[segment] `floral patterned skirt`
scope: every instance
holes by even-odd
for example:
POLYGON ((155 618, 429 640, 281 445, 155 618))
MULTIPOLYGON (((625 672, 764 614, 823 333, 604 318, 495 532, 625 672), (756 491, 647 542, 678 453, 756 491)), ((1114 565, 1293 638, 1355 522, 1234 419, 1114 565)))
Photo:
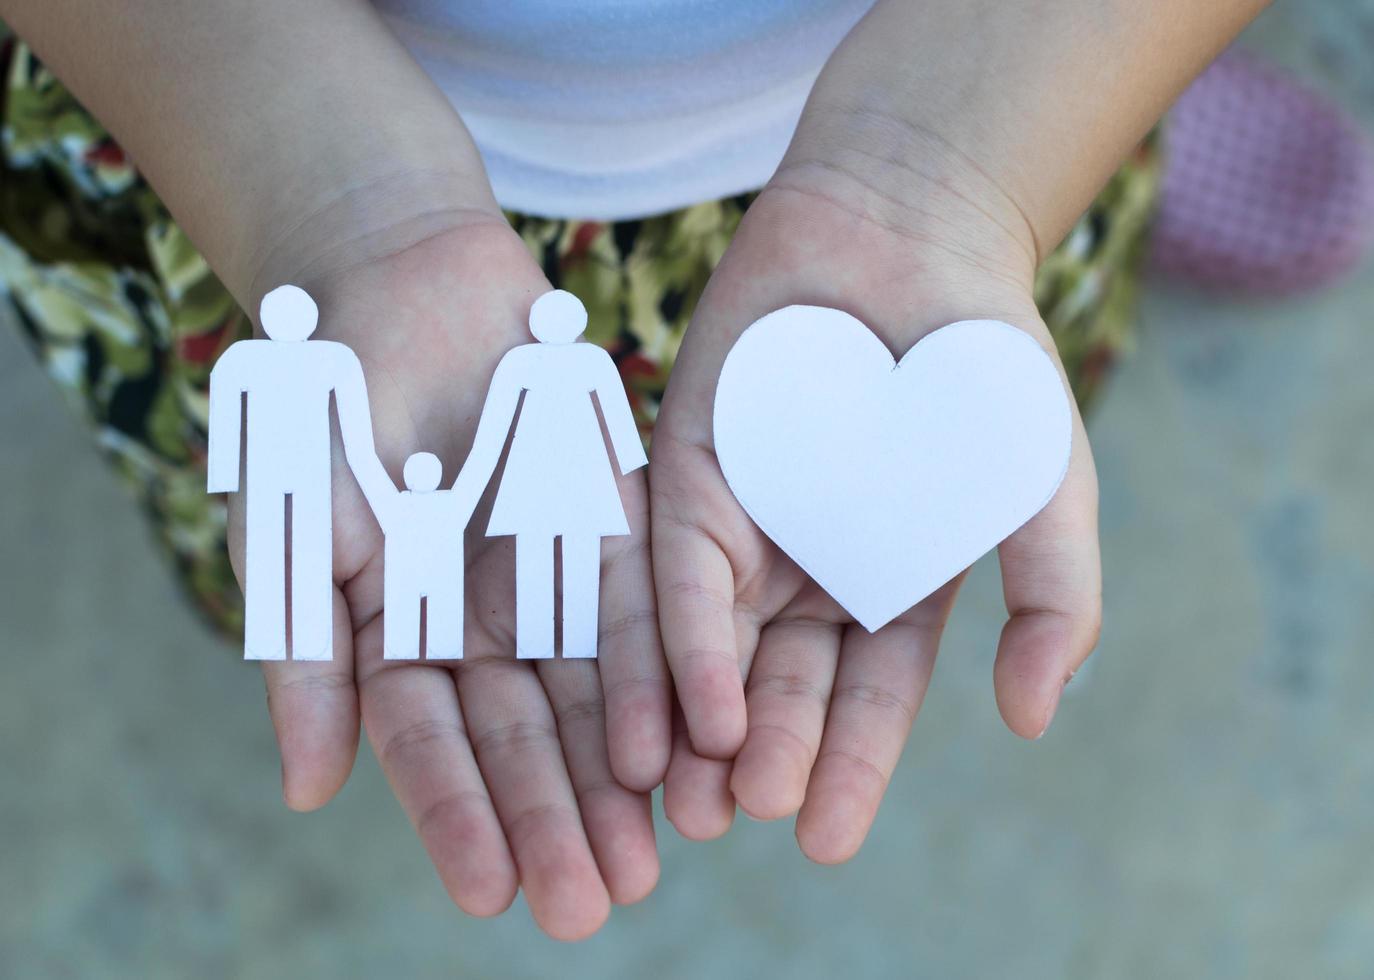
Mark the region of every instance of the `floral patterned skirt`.
MULTIPOLYGON (((228 344, 251 334, 251 325, 115 142, 26 47, 0 27, 0 291, 37 356, 75 408, 90 420, 98 444, 140 497, 195 603, 218 627, 234 635, 242 629, 242 600, 226 557, 224 500, 205 493, 206 389, 213 360, 228 344)), ((589 338, 613 354, 643 430, 650 431, 677 348, 700 294, 751 200, 748 195, 701 204, 654 218, 613 223, 555 220, 513 214, 508 217, 553 284, 578 294, 589 310, 589 338)), ((1138 259, 1158 186, 1159 158, 1153 137, 1119 171, 1070 234, 1038 269, 1034 297, 1058 345, 1079 402, 1086 408, 1129 338, 1138 259)))

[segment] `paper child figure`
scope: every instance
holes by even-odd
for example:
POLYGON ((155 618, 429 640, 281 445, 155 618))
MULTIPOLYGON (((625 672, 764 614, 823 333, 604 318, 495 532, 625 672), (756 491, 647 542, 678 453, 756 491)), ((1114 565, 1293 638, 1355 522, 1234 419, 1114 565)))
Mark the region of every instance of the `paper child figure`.
POLYGON ((416 659, 420 655, 422 599, 425 605, 425 659, 460 659, 463 655, 464 566, 463 533, 482 490, 461 474, 452 489, 437 490, 443 470, 439 459, 429 452, 411 454, 403 468, 406 491, 396 491, 388 478, 384 487, 378 480, 359 480, 385 535, 384 558, 384 659, 416 659))
POLYGON ((518 658, 554 657, 554 540, 561 539, 562 579, 562 649, 564 658, 595 657, 597 648, 601 537, 630 532, 592 397, 595 393, 622 475, 648 464, 619 373, 609 355, 597 345, 575 342, 587 325, 587 313, 578 298, 557 289, 538 297, 529 314, 529 326, 538 343, 517 346, 503 357, 494 374, 464 474, 471 470, 473 481, 484 486, 495 469, 518 406, 519 417, 487 530, 487 536, 514 535, 516 540, 516 643, 518 658))
POLYGON ((346 453, 375 457, 364 376, 356 355, 342 343, 308 340, 318 324, 318 307, 304 290, 287 284, 267 294, 260 305, 260 324, 268 339, 240 340, 222 354, 211 373, 208 434, 207 489, 212 493, 238 491, 241 449, 246 450, 245 659, 282 660, 287 652, 285 519, 288 505, 291 512, 291 651, 294 660, 332 659, 332 546, 330 397, 333 393, 346 453), (246 448, 240 445, 244 395, 246 399, 246 448))

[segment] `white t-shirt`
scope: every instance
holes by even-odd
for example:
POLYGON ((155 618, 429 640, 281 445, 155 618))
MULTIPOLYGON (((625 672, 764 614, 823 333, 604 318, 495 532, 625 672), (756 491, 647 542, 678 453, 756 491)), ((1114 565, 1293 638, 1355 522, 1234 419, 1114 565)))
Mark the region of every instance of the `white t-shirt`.
POLYGON ((781 159, 815 77, 838 43, 874 0, 373 0, 397 34, 458 109, 479 147, 499 203, 513 210, 549 217, 616 219, 644 216, 762 187, 781 159))

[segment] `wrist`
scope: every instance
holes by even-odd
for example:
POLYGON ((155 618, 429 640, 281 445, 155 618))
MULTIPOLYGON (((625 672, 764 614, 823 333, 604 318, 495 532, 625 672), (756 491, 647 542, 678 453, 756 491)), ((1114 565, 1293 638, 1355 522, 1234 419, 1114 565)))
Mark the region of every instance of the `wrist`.
POLYGON ((753 322, 772 311, 794 304, 830 307, 850 313, 874 331, 898 358, 928 333, 949 323, 970 319, 997 319, 1022 328, 1051 352, 1054 346, 1033 302, 1031 263, 1015 242, 990 230, 987 224, 960 223, 961 202, 950 205, 938 187, 912 206, 920 220, 900 225, 869 209, 865 196, 854 197, 848 182, 828 182, 820 169, 806 174, 781 170, 749 208, 704 293, 678 355, 654 439, 695 444, 702 442, 721 366, 738 337, 753 322))
POLYGON ((934 261, 936 253, 945 252, 951 264, 1022 285, 1029 292, 1040 257, 1041 244, 1027 214, 991 167, 959 149, 960 139, 942 132, 943 127, 856 102, 812 99, 771 185, 823 200, 871 225, 880 236, 908 242, 910 248, 934 261))
POLYGON ((488 234, 497 227, 510 231, 482 175, 455 166, 392 166, 341 184, 324 194, 324 201, 299 218, 283 210, 263 216, 256 224, 259 229, 256 243, 236 268, 236 280, 227 285, 250 310, 270 288, 288 282, 322 293, 346 287, 350 271, 403 254, 425 243, 455 239, 465 232, 488 234))
POLYGON ((750 207, 708 290, 708 309, 718 304, 735 310, 731 323, 716 328, 731 332, 728 342, 756 318, 783 306, 797 303, 842 308, 866 322, 900 355, 931 330, 955 320, 984 317, 1006 320, 1038 334, 1043 329, 1032 297, 1033 267, 1020 242, 983 217, 969 216, 967 202, 944 187, 928 187, 902 205, 900 220, 887 204, 846 179, 827 179, 824 171, 781 171, 750 207))
MULTIPOLYGON (((352 350, 364 367, 374 418, 406 418, 406 428, 432 421, 424 417, 426 409, 441 406, 455 432, 476 423, 488 383, 501 356, 514 345, 528 340, 527 318, 531 302, 549 287, 525 244, 500 215, 442 203, 412 202, 415 206, 388 211, 386 220, 319 249, 282 250, 276 263, 264 267, 259 279, 266 289, 287 281, 306 289, 319 306, 320 320, 312 339, 339 341, 352 350)), ((384 426, 378 430, 378 447, 395 450, 395 433, 384 426)), ((384 462, 399 463, 383 451, 384 462)))

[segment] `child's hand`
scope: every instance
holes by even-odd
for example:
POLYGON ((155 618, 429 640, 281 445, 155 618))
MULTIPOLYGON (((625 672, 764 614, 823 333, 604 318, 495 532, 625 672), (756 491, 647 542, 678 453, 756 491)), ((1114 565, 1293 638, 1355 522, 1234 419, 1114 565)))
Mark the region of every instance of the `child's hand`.
MULTIPOLYGON (((323 806, 345 782, 355 756, 360 716, 384 771, 456 904, 476 916, 501 912, 522 886, 538 924, 558 938, 583 937, 599 928, 613 903, 635 902, 653 889, 658 869, 648 791, 659 783, 668 760, 670 687, 659 646, 647 550, 647 496, 642 472, 620 482, 634 536, 605 540, 599 661, 516 661, 513 551, 509 539, 484 537, 485 516, 480 510, 468 529, 465 660, 438 665, 382 659, 383 537, 344 460, 336 429, 334 464, 335 659, 330 663, 265 663, 270 711, 282 752, 284 796, 293 809, 323 806)), ((359 355, 365 371, 377 449, 395 477, 409 452, 426 449, 440 455, 452 480, 467 451, 496 361, 510 346, 530 340, 525 320, 530 302, 549 287, 527 252, 498 214, 459 215, 445 231, 424 228, 419 242, 374 260, 340 262, 337 275, 314 266, 277 268, 263 287, 290 280, 305 286, 318 300, 321 316, 317 338, 344 341, 359 355)), ((242 562, 240 499, 232 516, 236 560, 242 562)), ((481 480, 458 481, 476 500, 481 480)))
MULTIPOLYGON (((843 861, 860 846, 919 705, 957 582, 874 635, 857 628, 747 518, 725 485, 712 450, 711 407, 721 365, 736 336, 759 316, 794 302, 838 307, 860 317, 899 355, 933 328, 968 317, 998 318, 1025 329, 1053 354, 1053 344, 1032 300, 1033 272, 1043 250, 1057 242, 1187 81, 1263 6, 1263 0, 1123 5, 1084 0, 992 5, 950 0, 878 0, 834 52, 814 86, 782 166, 747 215, 696 311, 657 424, 651 472, 654 563, 663 636, 685 720, 665 782, 665 811, 690 837, 718 834, 728 825, 736 798, 754 816, 779 817, 800 809, 797 831, 803 850, 819 861, 843 861)), ((1075 419, 1074 449, 1068 474, 1051 504, 999 547, 1008 611, 993 675, 998 704, 1011 730, 1033 739, 1050 723, 1063 685, 1095 644, 1101 612, 1095 474, 1082 422, 1075 419)))
MULTIPOLYGON (((771 820, 798 812, 797 836, 804 853, 819 862, 841 862, 856 853, 867 832, 923 698, 958 579, 876 634, 859 627, 753 524, 730 493, 713 452, 712 403, 722 362, 740 332, 763 314, 795 302, 831 306, 859 316, 900 356, 931 329, 965 318, 999 318, 1025 329, 1053 353, 1053 345, 1030 297, 1033 261, 1018 241, 962 199, 932 187, 929 198, 892 221, 889 209, 824 168, 783 171, 751 207, 699 306, 677 362, 655 432, 651 468, 654 565, 663 638, 683 715, 665 785, 665 814, 689 838, 712 837, 728 828, 736 801, 752 816, 771 820)), ((993 677, 998 704, 1010 729, 1033 739, 1048 727, 1064 684, 1096 643, 1100 611, 1095 474, 1085 434, 1075 412, 1074 452, 1068 475, 1053 502, 999 548, 1009 619, 1002 636, 993 677)))

